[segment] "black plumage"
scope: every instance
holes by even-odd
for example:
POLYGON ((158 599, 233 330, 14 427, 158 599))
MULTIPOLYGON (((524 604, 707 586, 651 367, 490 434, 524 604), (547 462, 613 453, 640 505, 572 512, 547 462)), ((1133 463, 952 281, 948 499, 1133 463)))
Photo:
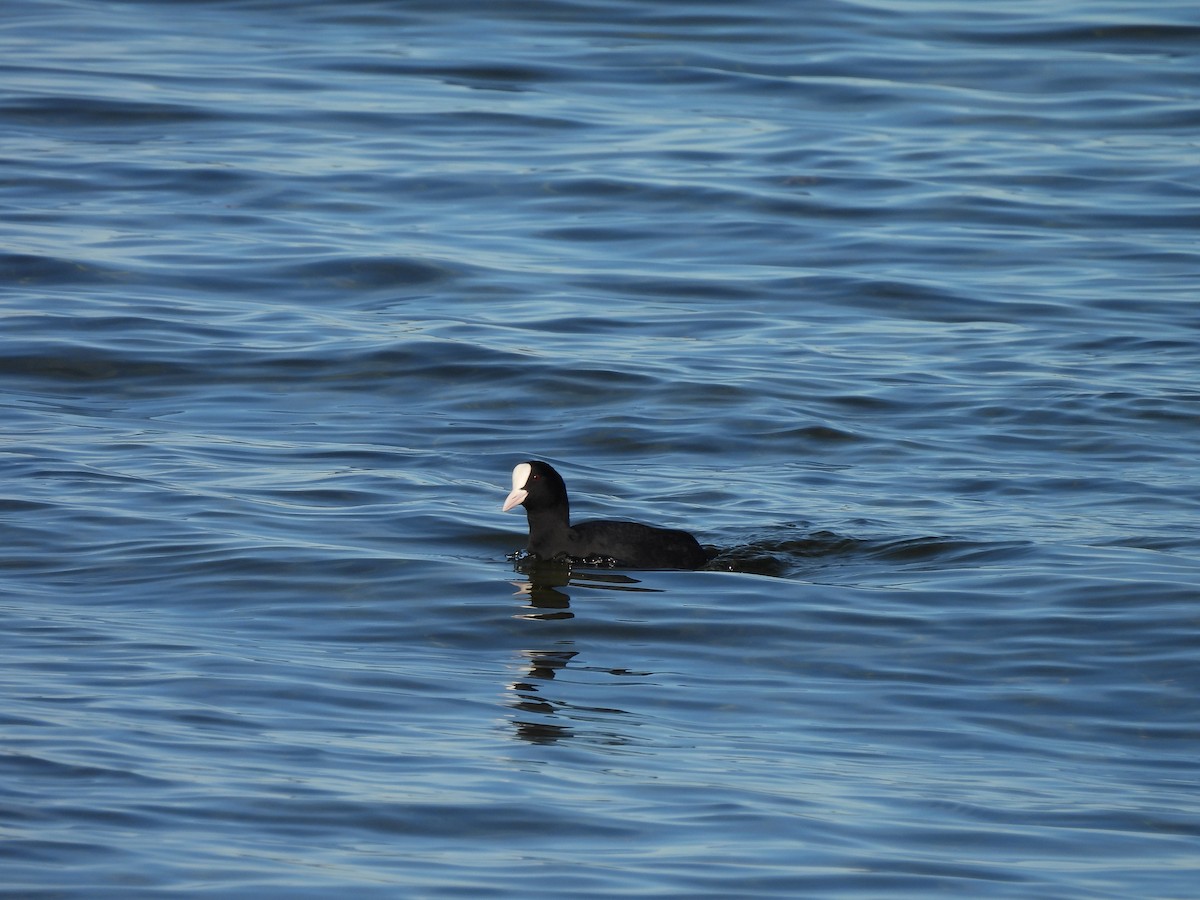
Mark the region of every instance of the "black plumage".
POLYGON ((629 568, 660 569, 664 568, 695 569, 705 564, 709 556, 694 537, 686 531, 662 528, 628 521, 590 520, 571 526, 566 486, 558 472, 546 462, 531 460, 517 465, 513 472, 513 488, 502 508, 506 511, 519 504, 525 508, 529 527, 528 551, 543 559, 569 557, 575 560, 603 561, 607 564, 629 568))

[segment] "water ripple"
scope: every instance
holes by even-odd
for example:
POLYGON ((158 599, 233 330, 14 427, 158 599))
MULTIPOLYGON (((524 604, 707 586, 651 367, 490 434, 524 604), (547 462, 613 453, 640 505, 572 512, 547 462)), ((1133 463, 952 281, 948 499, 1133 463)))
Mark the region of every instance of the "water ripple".
POLYGON ((1196 105, 1183 71, 1198 33, 1190 4, 1132 10, 1101 2, 957 12, 942 4, 812 3, 803 14, 771 0, 735 5, 541 1, 468 10, 441 2, 382 4, 132 3, 103 9, 40 0, 14 9, 4 30, 3 281, 0 611, 5 686, 5 886, 23 895, 213 891, 301 896, 685 894, 689 896, 1183 896, 1193 887, 1195 834, 1197 499, 1196 105), (542 565, 524 556, 525 520, 498 512, 515 461, 549 458, 569 480, 573 514, 683 526, 719 552, 704 572, 645 572, 542 565))

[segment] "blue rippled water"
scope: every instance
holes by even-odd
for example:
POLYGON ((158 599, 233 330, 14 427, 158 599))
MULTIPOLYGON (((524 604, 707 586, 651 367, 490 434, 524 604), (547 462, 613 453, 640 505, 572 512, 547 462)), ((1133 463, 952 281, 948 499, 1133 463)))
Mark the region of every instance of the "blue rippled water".
POLYGON ((1019 1, 1000 6, 921 0, 650 4, 607 0, 459 3, 94 2, 37 0, 7 9, 0 24, 0 356, 3 487, 0 491, 0 888, 6 896, 787 897, 1191 898, 1200 882, 1200 303, 1200 25, 1193 2, 1019 1), (499 513, 514 463, 536 456, 556 463, 581 517, 625 517, 688 529, 721 553, 701 572, 637 572, 513 564, 526 535, 521 515, 499 513))

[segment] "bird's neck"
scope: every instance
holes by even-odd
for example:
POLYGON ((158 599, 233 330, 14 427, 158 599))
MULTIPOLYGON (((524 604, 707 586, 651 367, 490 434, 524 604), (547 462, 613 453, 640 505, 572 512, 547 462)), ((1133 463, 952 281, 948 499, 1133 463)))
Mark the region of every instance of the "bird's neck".
POLYGON ((526 509, 530 539, 529 550, 536 553, 548 546, 557 546, 566 540, 570 529, 568 512, 564 509, 526 509))

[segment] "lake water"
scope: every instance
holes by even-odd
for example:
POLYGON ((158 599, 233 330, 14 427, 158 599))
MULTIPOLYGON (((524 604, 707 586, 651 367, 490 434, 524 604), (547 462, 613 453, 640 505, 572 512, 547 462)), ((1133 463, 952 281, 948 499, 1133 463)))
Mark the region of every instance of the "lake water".
POLYGON ((0 510, 0 884, 12 897, 782 897, 1198 898, 1200 882, 1200 22, 1194 2, 859 0, 646 3, 617 0, 296 3, 33 0, 7 8, 0 26, 0 375, 3 379, 0 510), (698 573, 590 570, 519 564, 524 516, 500 511, 515 463, 548 458, 566 477, 576 514, 685 527, 721 554, 698 573))

